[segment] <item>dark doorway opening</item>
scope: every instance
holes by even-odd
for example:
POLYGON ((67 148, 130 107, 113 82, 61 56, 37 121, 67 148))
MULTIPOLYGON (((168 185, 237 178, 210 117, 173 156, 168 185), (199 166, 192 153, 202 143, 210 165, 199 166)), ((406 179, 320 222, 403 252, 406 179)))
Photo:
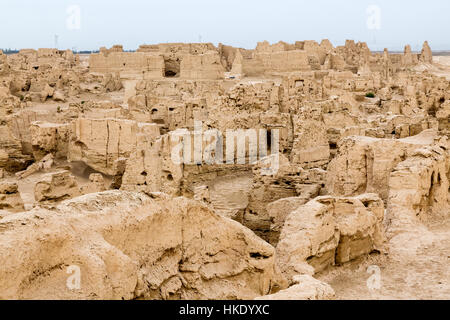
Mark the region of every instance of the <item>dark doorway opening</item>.
POLYGON ((175 77, 179 77, 180 73, 180 63, 179 59, 173 60, 175 59, 166 59, 165 61, 165 65, 164 76, 170 78, 175 77))

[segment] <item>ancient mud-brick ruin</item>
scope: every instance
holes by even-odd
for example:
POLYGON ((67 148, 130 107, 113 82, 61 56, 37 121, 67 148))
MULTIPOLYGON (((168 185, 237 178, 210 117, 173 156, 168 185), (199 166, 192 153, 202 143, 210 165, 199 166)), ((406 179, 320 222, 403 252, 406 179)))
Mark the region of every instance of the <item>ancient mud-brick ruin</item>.
POLYGON ((125 52, 120 45, 88 55, 53 49, 25 49, 14 55, 0 54, 0 261, 0 299, 246 299, 449 298, 450 202, 450 59, 435 59, 427 42, 417 54, 407 45, 403 53, 371 52, 365 43, 350 41, 335 48, 328 40, 270 44, 262 41, 252 50, 207 43, 142 45, 134 52, 125 52), (366 286, 367 270, 375 265, 383 270, 383 285, 375 290, 366 286), (67 283, 68 267, 81 272, 81 285, 74 288, 67 283), (275 170, 267 171, 267 160, 277 159, 275 170), (208 152, 221 161, 204 161, 208 152), (256 145, 265 147, 266 153, 254 152, 256 145), (184 157, 186 150, 194 150, 192 158, 184 157), (174 161, 179 152, 184 161, 174 161), (194 155, 200 146, 200 159, 194 155), (208 137, 216 137, 213 145, 208 137))

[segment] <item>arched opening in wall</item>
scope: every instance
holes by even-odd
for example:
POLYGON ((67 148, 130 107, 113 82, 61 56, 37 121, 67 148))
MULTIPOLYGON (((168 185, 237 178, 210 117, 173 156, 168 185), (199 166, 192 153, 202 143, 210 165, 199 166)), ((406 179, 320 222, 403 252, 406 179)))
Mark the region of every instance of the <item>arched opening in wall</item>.
POLYGON ((175 59, 166 59, 165 62, 165 66, 164 75, 166 78, 179 77, 180 73, 180 61, 179 59, 173 60, 175 59))

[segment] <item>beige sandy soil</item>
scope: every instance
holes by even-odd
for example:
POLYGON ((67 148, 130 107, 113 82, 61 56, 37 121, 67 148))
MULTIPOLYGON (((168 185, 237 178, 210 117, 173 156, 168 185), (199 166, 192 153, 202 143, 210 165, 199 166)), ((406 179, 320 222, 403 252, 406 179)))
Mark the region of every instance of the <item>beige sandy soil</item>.
POLYGON ((447 80, 450 80, 450 56, 436 56, 434 57, 433 58, 433 66, 430 66, 429 71, 437 76, 441 76, 446 77, 447 80))
MULTIPOLYGON (((96 173, 96 171, 82 163, 70 163, 66 161, 57 161, 55 165, 50 169, 37 172, 24 179, 17 181, 19 187, 20 195, 24 203, 26 210, 30 210, 36 204, 34 194, 34 188, 36 183, 42 180, 43 176, 49 173, 56 172, 62 169, 69 170, 76 179, 79 186, 82 187, 89 183, 89 175, 92 173, 96 173)), ((58 108, 64 110, 68 108, 71 102, 92 101, 110 101, 123 106, 125 90, 123 88, 121 91, 101 94, 89 94, 85 93, 72 98, 67 102, 56 102, 38 103, 26 109, 30 110, 44 112, 57 112, 58 108)), ((104 175, 105 184, 109 185, 113 179, 104 175)))
POLYGON ((375 299, 379 300, 392 299, 436 299, 443 300, 450 299, 450 222, 447 218, 432 222, 426 227, 400 234, 389 241, 388 245, 390 249, 388 254, 373 254, 366 258, 355 261, 347 265, 327 270, 318 276, 319 279, 330 284, 336 292, 337 299, 356 299, 368 300, 375 299), (380 288, 370 290, 368 284, 374 275, 369 266, 377 266, 380 271, 380 288))

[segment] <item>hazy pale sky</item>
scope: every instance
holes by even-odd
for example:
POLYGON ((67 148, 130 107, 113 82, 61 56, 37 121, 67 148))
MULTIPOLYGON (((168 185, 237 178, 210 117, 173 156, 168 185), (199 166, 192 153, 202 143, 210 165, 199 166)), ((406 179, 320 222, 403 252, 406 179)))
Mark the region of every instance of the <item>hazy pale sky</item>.
POLYGON ((168 42, 201 42, 221 43, 253 49, 258 41, 267 40, 272 43, 281 40, 292 43, 299 40, 313 40, 330 39, 334 45, 342 45, 347 38, 367 42, 371 49, 378 50, 386 47, 392 50, 403 49, 405 44, 411 44, 413 50, 420 49, 424 40, 428 40, 433 50, 450 50, 450 0, 297 0, 228 0, 224 1, 208 0, 71 0, 0 0, 0 48, 28 48, 55 47, 55 35, 59 35, 57 44, 60 49, 73 48, 80 50, 90 50, 122 43, 126 49, 135 49, 141 44, 168 42))

